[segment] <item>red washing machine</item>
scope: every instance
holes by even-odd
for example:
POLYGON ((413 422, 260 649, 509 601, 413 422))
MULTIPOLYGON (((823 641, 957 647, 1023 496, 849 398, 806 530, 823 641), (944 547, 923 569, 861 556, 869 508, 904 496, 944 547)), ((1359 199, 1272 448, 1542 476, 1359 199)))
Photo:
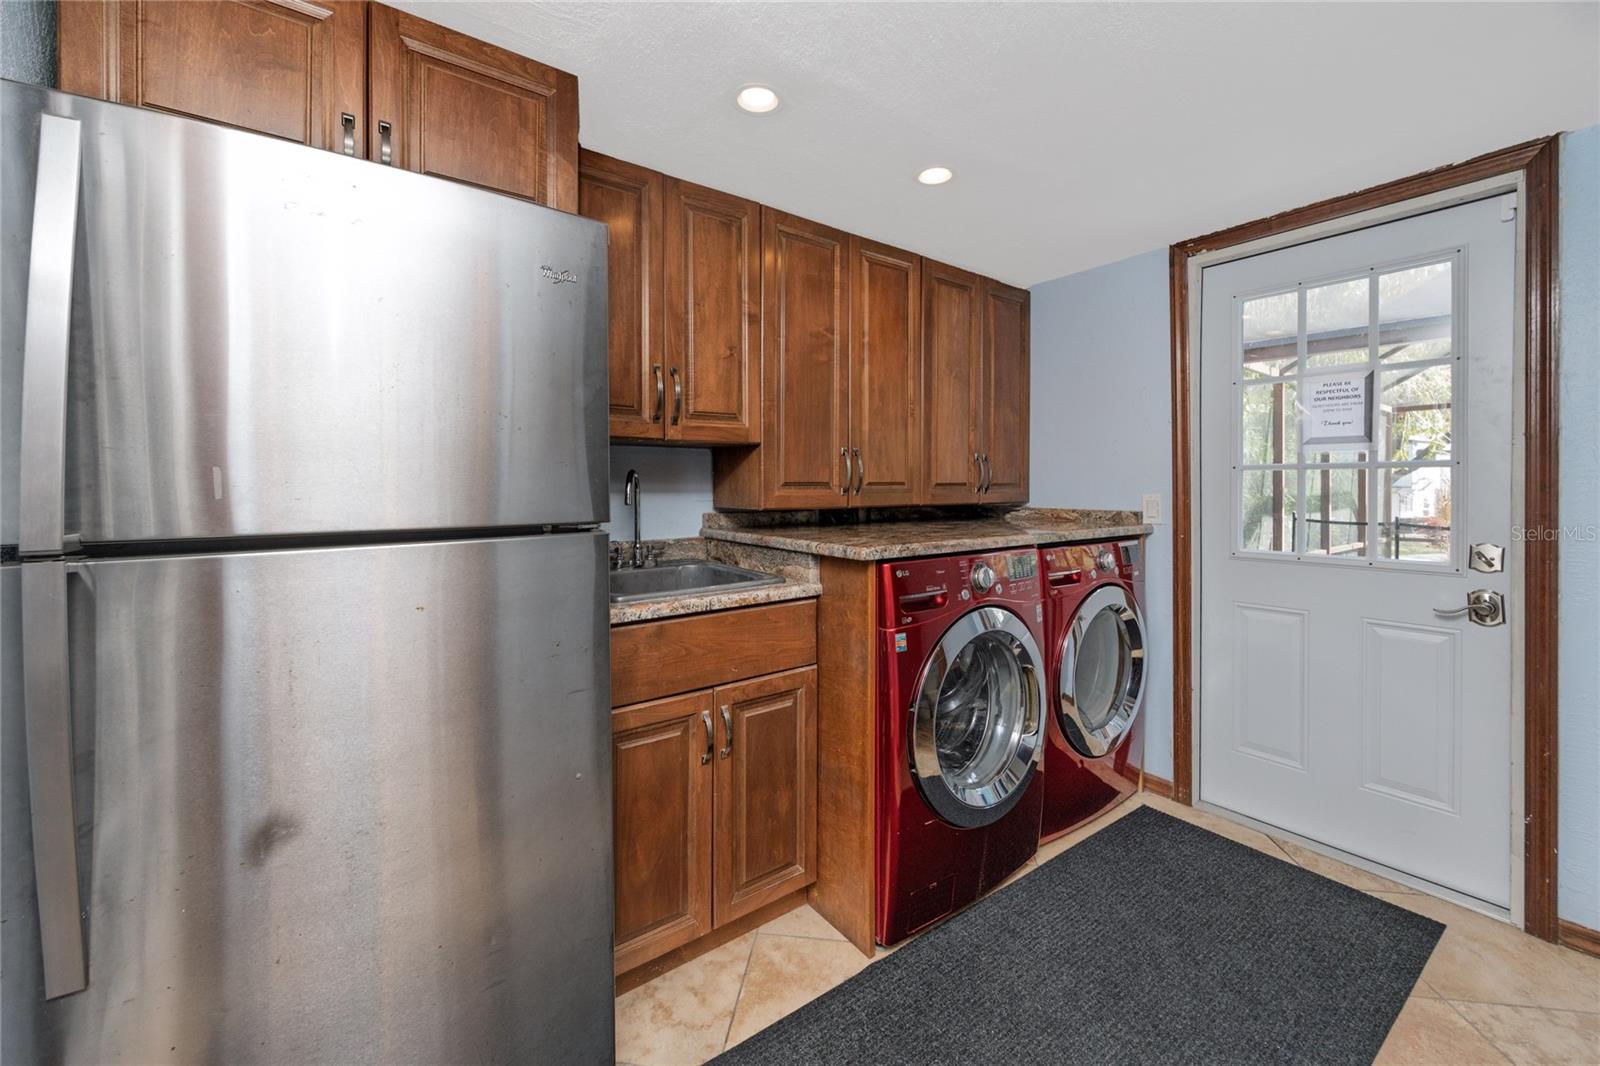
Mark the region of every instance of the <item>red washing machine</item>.
POLYGON ((1048 697, 1051 709, 1042 779, 1044 798, 1040 838, 1048 841, 1112 808, 1137 790, 1143 757, 1143 725, 1140 713, 1146 678, 1146 638, 1140 606, 1144 590, 1141 542, 1137 539, 1110 543, 1048 547, 1040 550, 1040 567, 1044 583, 1048 697))
POLYGON ((965 907, 1026 863, 1037 849, 1042 799, 1038 773, 1045 745, 1045 663, 1042 651, 1042 608, 1036 549, 885 563, 880 571, 876 939, 891 945, 965 907))

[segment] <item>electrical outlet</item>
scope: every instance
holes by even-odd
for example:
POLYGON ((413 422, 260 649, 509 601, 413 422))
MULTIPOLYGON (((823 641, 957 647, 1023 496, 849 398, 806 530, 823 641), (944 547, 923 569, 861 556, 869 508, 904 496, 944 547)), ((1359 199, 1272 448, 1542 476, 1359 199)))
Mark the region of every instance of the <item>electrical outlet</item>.
POLYGON ((1157 493, 1149 493, 1142 496, 1143 521, 1148 524, 1158 524, 1162 522, 1161 506, 1161 496, 1157 493))

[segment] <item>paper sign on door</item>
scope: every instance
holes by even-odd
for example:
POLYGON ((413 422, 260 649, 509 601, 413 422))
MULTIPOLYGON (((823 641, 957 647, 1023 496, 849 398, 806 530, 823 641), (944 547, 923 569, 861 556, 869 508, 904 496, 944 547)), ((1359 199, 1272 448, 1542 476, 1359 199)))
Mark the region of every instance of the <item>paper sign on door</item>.
POLYGON ((1372 435, 1372 414, 1369 400, 1373 378, 1373 372, 1363 371, 1304 379, 1300 406, 1302 423, 1301 442, 1303 448, 1316 445, 1339 444, 1371 445, 1372 435))

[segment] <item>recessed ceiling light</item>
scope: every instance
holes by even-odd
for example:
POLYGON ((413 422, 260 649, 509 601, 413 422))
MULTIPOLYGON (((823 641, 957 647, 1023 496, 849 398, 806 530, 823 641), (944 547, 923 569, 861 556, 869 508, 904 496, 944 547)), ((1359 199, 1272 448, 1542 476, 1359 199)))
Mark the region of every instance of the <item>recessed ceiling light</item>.
POLYGON ((769 113, 777 108, 780 102, 779 97, 773 89, 765 85, 753 84, 740 89, 736 97, 736 103, 744 111, 757 114, 769 113))
POLYGON ((941 166, 935 166, 923 170, 918 175, 918 182, 927 185, 938 185, 946 183, 952 179, 953 173, 949 168, 941 166))

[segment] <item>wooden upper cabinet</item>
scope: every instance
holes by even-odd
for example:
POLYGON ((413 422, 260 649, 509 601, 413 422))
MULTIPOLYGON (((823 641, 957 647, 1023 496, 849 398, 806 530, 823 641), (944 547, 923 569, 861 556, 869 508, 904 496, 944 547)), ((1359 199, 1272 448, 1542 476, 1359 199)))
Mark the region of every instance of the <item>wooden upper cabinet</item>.
POLYGON ((921 260, 916 255, 860 238, 851 238, 852 315, 850 361, 850 435, 852 454, 858 466, 853 502, 861 506, 897 506, 918 503, 921 461, 921 260))
POLYGON ((763 506, 779 508, 838 507, 846 497, 855 476, 849 453, 850 384, 849 377, 850 254, 847 234, 773 210, 763 208, 763 432, 763 506))
POLYGON ((577 79, 572 75, 388 7, 359 0, 77 0, 61 4, 58 19, 59 83, 65 91, 212 121, 505 192, 567 211, 578 210, 577 79))
POLYGON ((615 863, 615 971, 621 973, 712 931, 711 861, 713 796, 712 693, 708 690, 613 710, 614 849, 615 863))
POLYGON ((923 389, 922 424, 923 500, 934 504, 978 502, 981 466, 975 456, 979 449, 982 376, 980 334, 982 280, 975 274, 924 259, 922 269, 923 389))
POLYGON ((986 470, 981 499, 987 503, 1022 503, 1028 500, 1030 414, 1029 410, 1029 292, 987 280, 983 286, 981 444, 978 450, 985 456, 986 470))
POLYGON ((580 152, 579 214, 608 224, 609 407, 610 437, 623 439, 662 440, 666 421, 666 375, 662 352, 662 222, 664 177, 656 172, 585 150, 580 152))
POLYGON ((578 86, 576 76, 385 6, 374 4, 370 7, 369 90, 369 157, 415 171, 466 182, 572 212, 578 211, 578 86))
POLYGON ((812 883, 816 875, 816 668, 805 668, 720 687, 715 690, 720 742, 715 789, 714 923, 720 926, 812 883))
POLYGON ((351 0, 76 0, 58 5, 59 84, 64 91, 226 124, 319 148, 345 151, 348 128, 350 155, 365 152, 367 20, 365 3, 351 0))
POLYGON ((718 444, 753 443, 760 440, 760 369, 757 351, 761 330, 760 207, 751 201, 670 178, 665 187, 664 284, 665 302, 666 440, 718 444))

